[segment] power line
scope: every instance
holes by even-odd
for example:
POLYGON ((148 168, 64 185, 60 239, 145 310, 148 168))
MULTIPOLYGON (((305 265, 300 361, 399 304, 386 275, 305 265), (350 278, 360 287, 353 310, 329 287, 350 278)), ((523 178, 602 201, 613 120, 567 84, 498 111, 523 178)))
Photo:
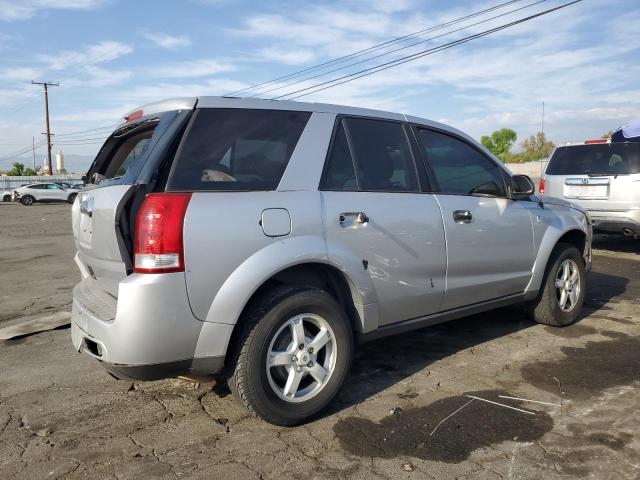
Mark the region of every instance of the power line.
POLYGON ((580 2, 583 0, 575 0, 564 4, 512 22, 472 35, 454 41, 409 55, 343 76, 271 98, 273 100, 291 96, 297 93, 304 92, 308 92, 289 98, 294 99, 314 93, 364 77, 423 57, 491 34, 561 9, 580 2))
POLYGON ((418 37, 426 33, 437 30, 486 13, 496 10, 514 3, 517 3, 523 0, 511 0, 494 6, 448 22, 421 30, 380 43, 364 49, 353 52, 347 55, 343 56, 282 76, 238 90, 225 94, 227 96, 236 95, 247 91, 254 90, 259 87, 280 81, 290 79, 303 74, 350 59, 356 58, 365 54, 408 39, 418 37))
POLYGON ((66 137, 73 136, 90 132, 93 132, 105 130, 111 130, 120 124, 118 123, 114 123, 116 124, 107 125, 100 127, 72 132, 58 134, 58 137, 66 137))
MULTIPOLYGON (((462 31, 466 30, 471 27, 479 25, 511 14, 524 9, 543 3, 548 0, 538 0, 529 4, 492 17, 487 18, 477 22, 432 37, 380 54, 346 65, 309 77, 304 78, 300 80, 266 90, 260 93, 260 95, 279 90, 298 84, 339 71, 389 55, 446 36, 462 31)), ((254 97, 259 94, 255 94, 250 97, 254 97)))

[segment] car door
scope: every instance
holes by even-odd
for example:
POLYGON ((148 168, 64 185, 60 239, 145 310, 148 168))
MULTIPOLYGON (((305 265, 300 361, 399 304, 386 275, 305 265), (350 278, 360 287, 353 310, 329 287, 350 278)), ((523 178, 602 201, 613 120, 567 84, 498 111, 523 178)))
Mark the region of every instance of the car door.
POLYGON ((47 199, 47 184, 33 184, 35 185, 28 186, 27 189, 28 190, 25 194, 33 196, 35 200, 39 201, 47 199))
POLYGON ((447 310, 523 292, 530 279, 534 260, 533 227, 528 205, 508 199, 505 181, 506 172, 500 166, 465 139, 440 131, 415 126, 416 136, 429 173, 437 192, 435 196, 442 210, 447 243, 447 284, 442 310, 447 310))
POLYGON ((331 260, 338 265, 345 264, 345 259, 358 259, 358 267, 366 270, 371 277, 377 298, 380 324, 386 324, 427 315, 439 311, 444 293, 446 265, 444 230, 440 209, 433 195, 421 192, 416 165, 409 143, 409 131, 402 123, 364 118, 340 118, 337 122, 321 185, 328 253, 331 260))
POLYGON ((67 191, 60 186, 56 184, 47 184, 46 189, 47 200, 56 200, 63 201, 67 199, 67 191))

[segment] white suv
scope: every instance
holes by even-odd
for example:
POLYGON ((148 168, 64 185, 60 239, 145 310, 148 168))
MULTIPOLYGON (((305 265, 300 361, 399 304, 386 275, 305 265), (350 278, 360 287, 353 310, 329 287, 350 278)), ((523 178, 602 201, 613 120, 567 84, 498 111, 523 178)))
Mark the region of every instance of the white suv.
POLYGON ((14 192, 13 198, 26 206, 30 206, 35 202, 50 202, 61 201, 73 204, 78 193, 78 189, 65 188, 57 183, 33 183, 17 188, 14 192))
POLYGON ((627 236, 640 237, 640 143, 612 143, 604 141, 593 140, 580 144, 561 146, 555 150, 547 165, 540 182, 539 190, 541 194, 566 199, 586 209, 591 217, 594 231, 621 233, 627 236))

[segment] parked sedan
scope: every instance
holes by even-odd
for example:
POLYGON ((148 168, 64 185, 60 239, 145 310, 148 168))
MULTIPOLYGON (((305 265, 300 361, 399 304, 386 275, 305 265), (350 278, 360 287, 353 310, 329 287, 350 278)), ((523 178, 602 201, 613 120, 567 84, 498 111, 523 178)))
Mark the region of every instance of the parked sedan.
POLYGON ((30 206, 35 202, 46 202, 65 201, 71 204, 74 202, 78 192, 76 189, 67 189, 56 183, 37 183, 33 184, 28 184, 15 190, 12 198, 26 206, 30 206))

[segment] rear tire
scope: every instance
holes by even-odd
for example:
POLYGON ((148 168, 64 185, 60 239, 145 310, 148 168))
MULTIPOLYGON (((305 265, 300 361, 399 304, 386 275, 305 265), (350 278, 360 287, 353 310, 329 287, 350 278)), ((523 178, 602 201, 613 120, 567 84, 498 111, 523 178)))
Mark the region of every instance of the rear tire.
POLYGON ((31 195, 28 195, 21 197, 20 202, 22 205, 27 206, 31 206, 35 201, 34 197, 31 196, 31 195))
POLYGON ((77 195, 77 193, 73 193, 71 194, 70 194, 67 200, 69 204, 73 204, 77 195))
POLYGON ((586 291, 586 271, 584 261, 581 254, 575 246, 565 243, 558 243, 551 254, 538 298, 529 307, 529 312, 531 316, 537 323, 559 327, 571 325, 577 320, 584 302, 586 291))
POLYGON ((249 308, 244 317, 244 325, 228 364, 231 370, 227 376, 230 389, 236 397, 250 412, 268 422, 282 426, 293 426, 308 420, 324 408, 334 398, 348 375, 353 353, 353 338, 350 323, 344 311, 334 298, 325 291, 315 288, 282 286, 271 289, 249 308))
POLYGON ((12 197, 10 197, 12 196, 7 194, 3 196, 3 202, 10 202, 12 197))

